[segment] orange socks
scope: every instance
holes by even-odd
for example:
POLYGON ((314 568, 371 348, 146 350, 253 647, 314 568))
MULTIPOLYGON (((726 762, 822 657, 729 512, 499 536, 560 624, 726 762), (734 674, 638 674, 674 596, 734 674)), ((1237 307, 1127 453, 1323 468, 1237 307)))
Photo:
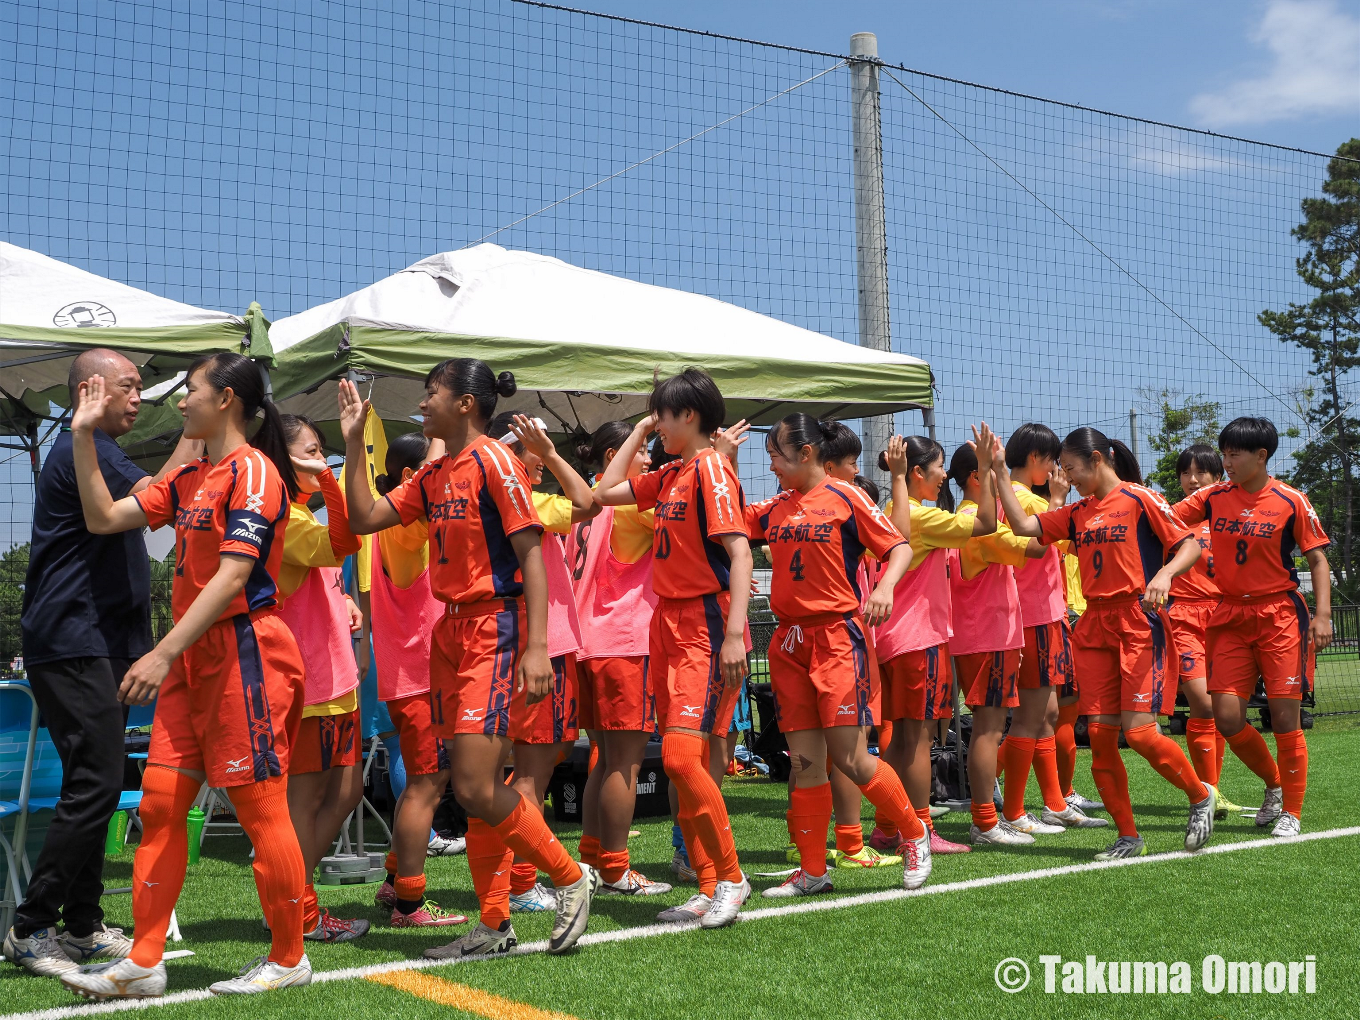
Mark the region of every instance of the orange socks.
MULTIPOLYGON (((914 809, 913 811, 926 830, 933 830, 933 822, 931 818, 929 806, 914 809)), ((893 828, 895 833, 896 827, 893 828)))
POLYGON ((1237 733, 1226 737, 1226 742, 1238 758, 1271 788, 1277 788, 1282 786, 1280 773, 1265 741, 1259 732, 1249 724, 1244 726, 1237 733))
POLYGON ((318 899, 313 884, 309 882, 305 888, 303 904, 303 933, 312 932, 316 927, 320 916, 318 899))
POLYGON ((162 958, 170 919, 181 890, 187 865, 188 839, 185 818, 202 784, 172 769, 151 765, 143 776, 143 796, 140 809, 143 837, 134 857, 133 886, 134 945, 129 957, 138 965, 147 968, 155 966, 162 958))
POLYGON ((859 854, 863 848, 863 833, 861 824, 836 824, 834 829, 836 849, 842 854, 853 855, 859 854))
POLYGON ((1000 758, 1005 780, 1004 787, 1004 813, 1007 819, 1019 819, 1025 812, 1024 803, 1028 777, 1035 751, 1036 739, 1007 735, 1001 750, 1000 758))
POLYGON ((1138 835, 1129 794, 1127 774, 1118 748, 1120 726, 1091 722, 1089 726, 1090 742, 1092 753, 1092 775, 1106 809, 1117 826, 1120 835, 1134 837, 1138 835))
POLYGON ((1187 795, 1191 803, 1197 803, 1209 796, 1208 791, 1178 744, 1165 735, 1158 732, 1157 724, 1153 722, 1124 731, 1129 746, 1147 760, 1160 775, 1187 795))
POLYGON ((884 762, 877 760, 875 772, 869 783, 859 787, 863 796, 892 820, 903 838, 913 840, 921 838, 924 833, 921 822, 911 805, 901 781, 896 772, 884 762))
POLYGON ((816 877, 824 875, 826 871, 826 832, 832 816, 832 794, 830 782, 812 787, 795 787, 790 793, 790 819, 794 843, 798 847, 801 867, 806 874, 816 877))
POLYGON ((502 841, 493 828, 481 819, 470 817, 466 840, 466 851, 474 889, 478 898, 481 912, 480 922, 493 929, 497 929, 509 919, 509 899, 513 853, 502 841))
POLYGON ((1278 770, 1283 790, 1283 810, 1301 819, 1301 811, 1307 784, 1308 754, 1303 729, 1275 734, 1278 759, 1278 770))
POLYGON ((286 796, 287 776, 278 776, 260 782, 229 788, 227 792, 238 819, 255 848, 253 867, 257 889, 272 938, 269 960, 284 967, 295 967, 303 955, 303 900, 307 879, 305 864, 288 809, 286 796))
POLYGON ((423 872, 415 876, 398 876, 394 883, 394 887, 397 899, 397 909, 406 914, 412 913, 419 908, 423 901, 426 887, 426 878, 423 872), (409 905, 409 909, 403 909, 404 905, 409 905))
POLYGON ((599 869, 602 879, 607 883, 616 883, 622 880, 629 870, 630 864, 630 856, 627 847, 620 851, 614 851, 602 850, 599 855, 599 869))
POLYGON ((692 869, 695 871, 700 892, 711 897, 715 890, 718 878, 716 867, 700 840, 692 817, 686 814, 682 803, 676 822, 680 827, 684 843, 692 869))
POLYGON ((1226 744, 1224 736, 1216 730, 1215 734, 1216 742, 1216 758, 1215 775, 1221 777, 1222 767, 1226 744))
POLYGON ((532 889, 537 882, 538 870, 535 865, 529 862, 516 860, 513 864, 511 870, 510 893, 516 895, 525 893, 532 889))
POLYGON ((1217 786, 1220 773, 1222 743, 1214 720, 1191 717, 1186 722, 1186 738, 1189 751, 1189 756, 1197 774, 1204 783, 1217 786))
POLYGON ((578 844, 578 858, 582 862, 598 868, 598 861, 601 848, 600 840, 595 836, 583 834, 578 844))
POLYGON ((1059 719, 1054 735, 1057 759, 1057 767, 1060 791, 1064 797, 1073 793, 1072 783, 1075 770, 1076 752, 1074 725, 1080 714, 1078 701, 1059 706, 1059 719))
POLYGON ((875 825, 884 835, 890 839, 897 838, 899 835, 898 825, 884 811, 876 808, 874 817, 875 825))
POLYGON ((995 805, 990 796, 985 800, 973 800, 971 804, 971 811, 974 825, 981 831, 985 832, 996 826, 998 821, 995 805))
POLYGON ((1060 813, 1067 808, 1059 779, 1055 735, 1036 739, 1033 763, 1033 769, 1045 806, 1054 813, 1060 813))
MULTIPOLYGON (((741 882, 742 877, 725 804, 720 790, 708 770, 708 740, 702 736, 668 731, 663 738, 663 765, 670 779, 676 784, 680 805, 680 823, 684 832, 687 818, 707 857, 711 859, 719 881, 741 882)), ((695 864, 695 846, 686 830, 686 838, 692 864, 695 864)))
POLYGON ((557 888, 572 885, 582 877, 581 869, 551 832, 540 809, 532 807, 522 796, 507 818, 492 828, 501 841, 517 855, 546 873, 557 888))

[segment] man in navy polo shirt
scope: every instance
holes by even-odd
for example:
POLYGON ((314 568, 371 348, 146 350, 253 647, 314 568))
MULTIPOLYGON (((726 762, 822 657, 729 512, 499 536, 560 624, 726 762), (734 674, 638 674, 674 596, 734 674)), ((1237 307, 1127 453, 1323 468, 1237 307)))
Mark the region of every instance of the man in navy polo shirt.
MULTIPOLYGON (((118 697, 119 686, 130 665, 152 649, 149 559, 141 530, 98 536, 87 531, 74 470, 71 435, 64 427, 45 460, 37 485, 22 620, 24 661, 34 694, 63 765, 62 793, 21 907, 3 945, 4 956, 35 974, 54 977, 83 963, 125 957, 133 943, 118 929, 104 926, 101 905, 105 834, 120 797, 125 760, 124 735, 125 710, 118 697)), ((114 439, 131 431, 140 408, 142 381, 136 365, 111 349, 92 349, 75 358, 67 379, 74 407, 79 383, 100 374, 112 399, 94 436, 102 472, 114 500, 145 489, 152 479, 126 456, 114 439)), ((191 444, 182 443, 161 473, 192 456, 191 444)))

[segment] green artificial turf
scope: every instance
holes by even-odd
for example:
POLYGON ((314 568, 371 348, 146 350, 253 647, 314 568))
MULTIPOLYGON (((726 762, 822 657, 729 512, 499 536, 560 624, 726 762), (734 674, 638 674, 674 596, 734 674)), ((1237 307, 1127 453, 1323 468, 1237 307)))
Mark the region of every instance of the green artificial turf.
MULTIPOLYGON (((1319 1016, 1354 1016, 1360 976, 1353 945, 1357 922, 1357 838, 1347 838, 1145 865, 750 922, 722 932, 689 932, 584 948, 566 958, 527 957, 442 968, 429 972, 576 1017, 874 1016, 1115 1016, 1246 1016, 1304 1009, 1319 1016), (1079 958, 1190 961, 1198 990, 1200 960, 1208 952, 1249 961, 1318 959, 1318 993, 1311 996, 1106 996, 1044 995, 1033 987, 1013 997, 995 990, 992 969, 1007 955, 1027 959, 1040 983, 1038 955, 1046 952, 1079 958)), ((202 988, 267 950, 243 838, 210 838, 207 856, 191 870, 178 909, 191 958, 168 962, 171 990, 202 988)), ((162 1006, 153 1017, 337 1012, 359 1015, 462 1015, 370 981, 345 981, 243 1001, 215 1001, 162 1006)), ((1351 784, 1360 760, 1360 727, 1331 721, 1310 732, 1310 785, 1304 831, 1317 831, 1356 823, 1351 784)), ((387 928, 368 891, 321 889, 322 904, 344 916, 365 916, 376 924, 369 937, 341 946, 307 945, 314 968, 324 970, 410 958, 466 929, 399 931, 387 928)), ((1109 830, 1074 830, 1029 847, 936 858, 932 884, 1085 862, 1113 837, 1109 830)), ((744 867, 753 872, 783 869, 785 793, 767 780, 728 780, 725 790, 744 867)), ((1180 848, 1186 814, 1184 798, 1126 751, 1135 808, 1152 853, 1180 848)), ((72 1003, 56 981, 36 979, 6 964, 0 971, 0 1008, 7 1013, 72 1003)), ((683 900, 694 890, 682 885, 671 895, 643 900, 599 898, 590 931, 647 925, 662 906, 683 900)), ((447 907, 476 911, 464 857, 430 860, 430 894, 447 907)), ((641 837, 631 842, 636 866, 655 877, 665 877, 671 852, 668 820, 640 820, 641 837)), ((838 894, 897 888, 901 869, 834 872, 838 894)), ((1228 754, 1221 789, 1244 805, 1259 801, 1260 783, 1228 754)), ((1214 842, 1268 838, 1247 819, 1220 822, 1214 842)), ((522 943, 546 937, 551 915, 514 915, 522 943)), ((109 885, 128 883, 132 849, 108 862, 109 885)), ((936 824, 946 838, 962 840, 969 820, 951 814, 936 824)), ((109 923, 130 925, 129 898, 111 898, 109 923)), ((1085 751, 1078 762, 1077 787, 1093 794, 1085 751)), ((574 847, 576 830, 563 827, 563 840, 574 847)), ((779 880, 756 879, 757 889, 779 880)))

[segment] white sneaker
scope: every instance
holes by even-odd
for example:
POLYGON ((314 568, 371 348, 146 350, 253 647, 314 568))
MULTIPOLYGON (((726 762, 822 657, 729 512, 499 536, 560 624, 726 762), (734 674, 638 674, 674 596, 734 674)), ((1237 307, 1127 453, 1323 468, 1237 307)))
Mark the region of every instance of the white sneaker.
POLYGON ((517 939, 513 927, 508 925, 504 931, 493 929, 479 922, 474 929, 456 940, 443 946, 435 947, 425 950, 423 954, 426 959, 442 960, 459 959, 466 957, 486 956, 506 953, 517 945, 517 939))
POLYGON ((761 896, 769 898, 787 898, 813 895, 832 892, 834 888, 829 872, 819 876, 811 876, 799 868, 781 884, 764 890, 761 896))
POLYGON ((1040 818, 1044 823, 1063 826, 1065 828, 1084 828, 1105 827, 1109 825, 1109 820, 1089 817, 1076 807, 1070 804, 1062 811, 1057 813, 1045 807, 1040 818))
POLYGON ((1078 793, 1074 790, 1072 794, 1068 795, 1065 799, 1067 804, 1078 809, 1083 812, 1101 811, 1106 810, 1103 802, 1090 799, 1078 793))
POLYGON ((100 927, 86 937, 78 938, 67 932, 63 933, 60 939, 62 949, 70 959, 80 964, 86 964, 98 961, 123 959, 131 952, 133 941, 124 934, 122 929, 107 927, 101 923, 100 927))
POLYGON ((1271 834, 1276 837, 1289 837, 1301 835, 1301 819, 1286 811, 1282 811, 1273 828, 1271 834))
POLYGON ((591 902, 601 883, 599 873, 589 865, 583 863, 579 866, 583 875, 576 882, 555 890, 557 914, 549 944, 549 952, 555 954, 566 952, 571 948, 585 931, 589 918, 591 902))
POLYGON ((711 907, 712 901, 706 894, 696 893, 686 903, 668 908, 658 913, 657 920, 664 923, 692 922, 703 917, 711 907))
POLYGON ((3 957, 37 976, 56 976, 76 971, 79 967, 64 950, 54 927, 34 930, 28 937, 18 938, 12 927, 3 941, 3 957))
POLYGON ((148 998, 164 996, 167 981, 165 965, 159 961, 153 968, 143 968, 125 958, 116 961, 86 966, 61 975, 62 984, 69 990, 82 997, 98 1001, 114 998, 148 998))
POLYGON ((702 928, 715 928, 733 924, 741 907, 751 895, 751 885, 743 872, 740 882, 722 881, 717 882, 710 909, 698 920, 702 928))
POLYGON ((1281 787, 1266 788, 1262 806, 1255 814, 1255 825, 1264 826, 1270 824, 1280 817, 1282 810, 1283 791, 1281 787))
POLYGON ((970 840, 974 845, 987 844, 1010 846, 1034 844, 1035 840, 1031 835, 1018 831, 1005 822, 1000 820, 990 829, 985 831, 981 830, 975 825, 970 826, 970 840))
POLYGON ((534 886, 524 893, 510 895, 510 913, 523 912, 546 912, 556 909, 556 901, 554 890, 537 881, 534 886))
POLYGON ((899 847, 904 859, 903 887, 909 890, 917 889, 925 885, 932 871, 931 834, 932 830, 927 827, 922 837, 915 840, 904 840, 899 847))
POLYGON ((290 987, 310 985, 313 975, 309 958, 304 954, 294 967, 286 967, 271 961, 265 956, 258 957, 241 970, 238 977, 217 982, 209 986, 209 991, 215 995, 256 994, 290 987))
POLYGON ((1199 802, 1191 804, 1184 845, 1185 849, 1190 852, 1197 851, 1207 843, 1213 832, 1216 803, 1215 787, 1206 785, 1208 796, 1199 802))
POLYGON ((427 848, 427 857, 448 856, 462 854, 466 849, 466 837, 447 838, 437 834, 429 842, 427 848))
POLYGON ((1034 835, 1057 835, 1065 832, 1065 826, 1041 821, 1031 813, 1027 812, 1017 819, 1005 818, 1006 824, 1018 832, 1034 835))
POLYGON ((618 882, 601 884, 600 892, 604 894, 642 896, 660 895, 672 891, 672 884, 651 880, 641 873, 630 868, 618 882))

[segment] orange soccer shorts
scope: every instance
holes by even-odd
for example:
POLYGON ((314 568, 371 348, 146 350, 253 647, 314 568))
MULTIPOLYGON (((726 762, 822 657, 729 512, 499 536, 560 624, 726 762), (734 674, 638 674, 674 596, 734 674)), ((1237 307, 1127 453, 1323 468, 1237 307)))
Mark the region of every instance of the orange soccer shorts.
POLYGON ((1185 600, 1173 598, 1167 608, 1179 661, 1178 683, 1206 679, 1208 675, 1207 648, 1207 629, 1210 618, 1218 604, 1218 600, 1185 600))
POLYGON ((650 634, 650 668, 654 677, 656 717, 662 729, 677 728, 724 735, 729 731, 740 686, 727 686, 721 674, 720 657, 730 596, 723 592, 690 599, 661 599, 653 615, 650 634))
POLYGON ((784 732, 845 726, 873 726, 880 678, 871 640, 857 614, 827 614, 798 621, 782 621, 775 630, 767 651, 778 726, 784 732))
POLYGON ((880 664, 881 688, 881 710, 879 717, 888 721, 907 719, 922 721, 953 718, 952 677, 948 644, 903 653, 880 664))
POLYGON ((330 769, 357 765, 362 757, 359 737, 360 711, 356 708, 353 712, 339 715, 306 717, 302 719, 288 774, 324 772, 330 769))
POLYGON ((1208 690, 1249 698, 1254 691, 1258 675, 1265 680, 1267 698, 1301 699, 1304 693, 1312 689, 1316 662, 1308 638, 1310 615, 1306 604, 1296 590, 1253 599, 1233 600, 1224 599, 1212 615, 1207 630, 1207 652, 1209 663, 1208 690))
POLYGON ((970 707, 1015 707, 1019 705, 1018 684, 1022 649, 1003 650, 972 653, 956 656, 959 669, 960 688, 966 705, 970 707))
POLYGON ((173 664, 159 694, 147 763, 206 773, 209 784, 215 787, 240 786, 287 774, 299 730, 304 694, 304 667, 292 632, 274 611, 268 610, 216 622, 173 664))
POLYGON ((553 671, 552 689, 547 697, 531 706, 527 702, 527 689, 514 694, 511 705, 510 736, 514 741, 529 744, 551 744, 576 740, 578 731, 577 707, 578 703, 577 662, 574 652, 550 658, 553 671))
POLYGON ((651 732, 655 725, 655 699, 651 686, 649 656, 605 657, 580 660, 578 664, 579 693, 578 702, 581 728, 612 731, 651 732))
POLYGON ((1164 610, 1154 613, 1144 611, 1139 594, 1117 597, 1088 599, 1088 607, 1073 633, 1074 669, 1080 678, 1079 707, 1082 715, 1118 715, 1123 712, 1171 713, 1175 704, 1179 665, 1171 622, 1164 610))
POLYGON ((1060 698, 1075 693, 1073 681, 1073 660, 1069 628, 1065 618, 1046 624, 1024 628, 1024 646, 1020 664, 1019 689, 1058 688, 1060 698))
POLYGON ((389 715, 397 731, 402 757, 407 773, 411 775, 429 775, 450 769, 450 763, 443 740, 433 732, 431 695, 427 692, 385 702, 389 715))
POLYGON ((446 739, 462 733, 507 737, 511 733, 511 709, 519 660, 527 645, 527 621, 522 604, 514 598, 470 604, 450 605, 449 611, 434 624, 431 647, 431 700, 432 722, 436 734, 446 739))

